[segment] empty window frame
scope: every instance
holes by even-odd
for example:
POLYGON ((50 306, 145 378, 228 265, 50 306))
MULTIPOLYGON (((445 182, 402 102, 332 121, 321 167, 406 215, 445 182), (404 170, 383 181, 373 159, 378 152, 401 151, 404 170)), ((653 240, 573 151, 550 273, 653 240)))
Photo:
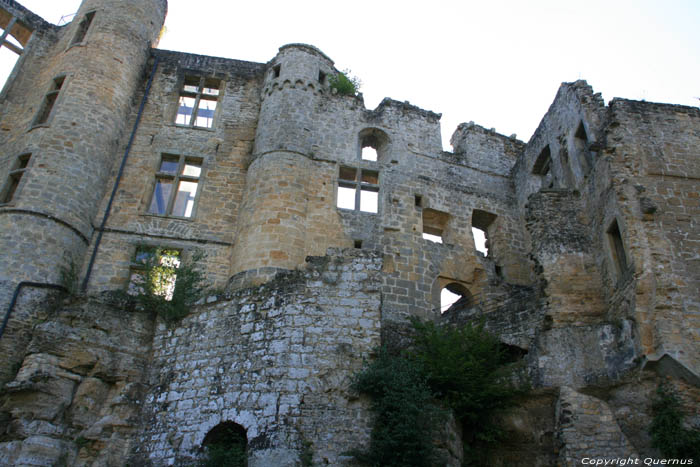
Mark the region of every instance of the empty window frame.
POLYGON ((422 209, 422 237, 425 239, 435 243, 443 243, 443 237, 450 217, 448 213, 428 208, 422 209))
POLYGON ((152 293, 163 297, 168 301, 172 300, 177 277, 177 269, 181 263, 181 251, 174 249, 168 249, 146 246, 138 246, 131 262, 129 281, 127 293, 134 296, 152 293))
POLYGON ((379 181, 378 183, 379 171, 342 166, 341 165, 339 174, 337 198, 337 208, 357 210, 364 212, 377 213, 378 211, 379 181))
POLYGON ((179 99, 177 113, 175 119, 175 124, 190 127, 212 129, 214 122, 215 112, 219 101, 221 86, 221 81, 217 79, 188 75, 184 78, 182 87, 179 94, 179 99))
POLYGON ((551 154, 550 150, 549 145, 546 145, 540 153, 534 164, 532 172, 533 174, 541 176, 545 176, 550 173, 551 159, 551 154))
POLYGON ((583 122, 580 122, 575 134, 574 135, 574 142, 579 158, 584 166, 583 168, 585 173, 589 172, 593 164, 592 155, 589 148, 590 144, 583 122))
POLYGON ((22 154, 14 162, 5 184, 0 192, 0 204, 10 203, 14 199, 21 180, 26 170, 27 170, 31 154, 22 154))
POLYGON ((624 274, 628 267, 628 263, 621 234, 617 220, 614 220, 607 230, 607 237, 608 241, 613 264, 618 277, 624 274))
POLYGON ((441 314, 444 313, 451 308, 456 305, 456 308, 465 308, 473 304, 473 297, 469 290, 463 285, 456 282, 451 282, 441 289, 440 298, 440 310, 441 314))
POLYGON ((85 14, 83 18, 79 24, 75 35, 72 40, 70 46, 83 43, 90 27, 93 21, 95 14, 94 10, 85 14))
POLYGON ((474 209, 472 215, 472 231, 476 250, 484 254, 484 256, 488 256, 490 245, 490 236, 489 231, 497 217, 496 215, 479 209, 474 209))
POLYGON ((188 218, 194 217, 197 199, 199 191, 202 166, 202 159, 168 154, 163 154, 161 160, 160 165, 155 177, 155 183, 148 211, 151 214, 188 218))
POLYGON ((385 132, 376 128, 366 128, 359 133, 360 159, 363 160, 375 162, 382 158, 388 151, 389 145, 389 137, 385 132))
POLYGON ((0 24, 0 47, 5 47, 20 56, 23 52, 24 48, 32 34, 32 30, 14 16, 11 16, 4 18, 0 15, 0 22, 4 19, 7 20, 5 24, 0 24))
POLYGON ((279 78, 280 76, 281 69, 281 65, 277 64, 279 65, 275 65, 272 69, 272 77, 275 78, 279 78))
POLYGON ((33 123, 33 126, 45 125, 48 124, 50 118, 54 107, 65 82, 65 76, 60 76, 55 78, 52 82, 50 89, 45 96, 33 123))

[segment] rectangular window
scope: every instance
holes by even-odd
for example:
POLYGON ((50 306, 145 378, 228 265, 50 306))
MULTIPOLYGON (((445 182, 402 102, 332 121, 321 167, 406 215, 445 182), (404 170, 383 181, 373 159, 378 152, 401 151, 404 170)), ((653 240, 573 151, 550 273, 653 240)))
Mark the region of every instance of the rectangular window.
POLYGON ((181 263, 181 254, 180 250, 143 246, 139 246, 136 251, 132 260, 127 291, 128 295, 141 295, 150 293, 164 297, 168 301, 172 300, 174 290, 177 277, 177 269, 181 263))
POLYGON ((202 167, 202 159, 168 154, 164 154, 161 159, 160 167, 155 176, 155 184, 148 211, 151 214, 188 218, 193 217, 195 210, 202 167))
POLYGON ((94 11, 86 14, 83 18, 79 25, 75 35, 71 43, 71 45, 82 43, 84 41, 91 24, 95 15, 94 11))
POLYGON ((213 127, 214 118, 220 94, 221 81, 215 79, 196 76, 186 76, 184 80, 182 89, 180 90, 178 108, 175 120, 176 124, 190 127, 203 128, 209 129, 213 127))
POLYGON ((443 237, 449 218, 449 213, 427 208, 422 211, 423 230, 422 237, 425 239, 435 243, 443 243, 443 237))
POLYGON ((19 156, 15 162, 13 167, 9 174, 8 178, 0 194, 0 204, 10 203, 14 198, 23 175, 27 169, 31 154, 24 154, 19 156))
POLYGON ((34 121, 34 126, 47 124, 53 108, 57 100, 65 80, 65 76, 61 76, 54 79, 49 91, 45 96, 38 113, 37 114, 34 121))
POLYGON ((378 206, 379 183, 378 180, 379 174, 376 170, 371 170, 340 166, 337 199, 337 207, 345 209, 356 210, 364 212, 378 213, 378 206))

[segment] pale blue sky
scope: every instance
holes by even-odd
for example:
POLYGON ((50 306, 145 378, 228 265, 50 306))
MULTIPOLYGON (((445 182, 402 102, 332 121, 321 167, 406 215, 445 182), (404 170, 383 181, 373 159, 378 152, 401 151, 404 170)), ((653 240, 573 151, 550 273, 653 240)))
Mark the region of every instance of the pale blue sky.
MULTIPOLYGON (((366 106, 373 109, 386 95, 442 114, 443 142, 449 150, 448 140, 459 122, 472 121, 510 136, 513 132, 527 142, 552 101, 561 82, 585 78, 607 101, 616 97, 698 106, 700 93, 700 2, 696 0, 659 0, 517 1, 371 1, 333 2, 318 0, 299 2, 234 2, 226 0, 170 0, 167 30, 160 48, 262 62, 272 59, 280 45, 297 41, 313 44, 329 55, 340 69, 349 68, 362 80, 366 106)), ((19 0, 22 4, 52 23, 77 10, 80 0, 19 0)))

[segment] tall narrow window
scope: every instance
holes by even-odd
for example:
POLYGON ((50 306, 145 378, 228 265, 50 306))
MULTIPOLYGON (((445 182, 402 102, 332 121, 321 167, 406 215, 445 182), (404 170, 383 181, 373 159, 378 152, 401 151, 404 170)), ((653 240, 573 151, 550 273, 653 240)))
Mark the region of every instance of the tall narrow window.
POLYGON ((189 218, 194 215, 203 160, 168 154, 162 156, 160 167, 155 177, 155 185, 148 212, 152 214, 189 218))
POLYGON ((593 164, 592 155, 589 148, 590 144, 583 122, 580 123, 574 136, 574 144, 579 155, 579 158, 584 166, 584 172, 588 173, 592 167, 593 164))
POLYGON ((361 169, 341 166, 339 175, 338 186, 337 207, 345 209, 359 210, 365 212, 378 213, 378 195, 379 191, 378 176, 378 172, 373 170, 361 169))
POLYGON ((472 215, 472 231, 476 250, 484 254, 484 256, 488 256, 490 246, 489 231, 497 216, 489 212, 477 209, 474 209, 472 215))
POLYGON ((620 276, 626 271, 628 265, 625 250, 617 220, 614 220, 607 231, 607 235, 613 262, 617 275, 620 276))
POLYGON ((536 160, 532 170, 532 174, 542 177, 542 186, 548 188, 552 188, 553 184, 553 179, 550 168, 551 166, 551 152, 548 144, 543 149, 536 160))
POLYGON ((178 108, 175 120, 176 124, 192 127, 203 128, 213 128, 215 112, 219 99, 221 82, 217 79, 194 76, 185 76, 182 89, 180 90, 178 108))
POLYGON ((60 76, 53 80, 50 90, 45 96, 38 113, 37 114, 34 121, 34 126, 47 124, 51 115, 54 106, 57 100, 65 80, 65 76, 60 76))
POLYGON ((84 41, 91 24, 95 15, 95 11, 85 14, 85 15, 78 26, 76 33, 71 43, 71 45, 82 43, 84 41))
POLYGON ((14 198, 23 175, 27 169, 31 154, 23 154, 18 157, 14 164, 13 168, 9 174, 8 178, 0 194, 0 203, 10 203, 14 198))

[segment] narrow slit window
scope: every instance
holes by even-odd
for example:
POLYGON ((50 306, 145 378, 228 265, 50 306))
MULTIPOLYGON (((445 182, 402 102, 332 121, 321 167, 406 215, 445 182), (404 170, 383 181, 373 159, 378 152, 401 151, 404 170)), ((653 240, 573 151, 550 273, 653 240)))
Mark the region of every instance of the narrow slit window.
POLYGON ((613 262, 618 277, 624 274, 628 267, 628 264, 623 241, 617 220, 614 220, 607 231, 607 235, 613 262))
POLYGON ((175 124, 190 127, 211 129, 214 125, 214 119, 220 96, 221 82, 217 79, 194 76, 185 76, 182 88, 179 95, 178 107, 175 119, 175 124))
POLYGON ((320 84, 325 84, 326 80, 326 73, 322 72, 324 71, 319 71, 319 75, 318 80, 320 84))
POLYGON ((54 79, 49 91, 45 96, 34 122, 34 125, 44 125, 48 123, 51 114, 65 81, 65 75, 54 79))
POLYGON ((378 171, 341 166, 339 172, 337 198, 337 207, 344 209, 358 210, 363 212, 378 213, 379 191, 379 175, 378 171))
POLYGON ((79 25, 75 35, 70 45, 78 44, 84 42, 86 36, 95 16, 95 11, 86 14, 83 18, 79 25))
POLYGON ((273 67, 272 72, 273 78, 279 78, 280 76, 281 69, 281 65, 278 64, 273 67))
POLYGON ((200 181, 202 166, 201 159, 166 154, 162 156, 160 165, 155 177, 155 184, 148 211, 151 214, 186 218, 190 218, 194 216, 200 181))
POLYGON ((31 154, 23 154, 18 157, 14 164, 13 168, 10 172, 3 188, 0 194, 0 204, 4 204, 12 202, 15 198, 19 186, 23 176, 27 170, 31 154))

